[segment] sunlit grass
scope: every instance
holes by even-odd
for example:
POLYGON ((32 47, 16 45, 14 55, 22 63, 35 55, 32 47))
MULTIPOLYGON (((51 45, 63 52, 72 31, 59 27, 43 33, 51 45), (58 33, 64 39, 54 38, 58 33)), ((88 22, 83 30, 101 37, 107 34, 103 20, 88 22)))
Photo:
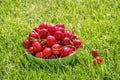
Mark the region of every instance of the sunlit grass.
POLYGON ((116 0, 104 0, 106 1, 98 0, 64 0, 60 1, 56 0, 15 0, 17 1, 11 0, 1 0, 0 3, 0 79, 3 80, 31 80, 66 80, 90 80, 88 79, 95 80, 119 80, 120 78, 120 25, 119 20, 120 22, 120 2, 116 0), (49 67, 42 66, 39 64, 34 63, 36 62, 28 61, 26 58, 24 54, 25 52, 22 46, 22 42, 26 37, 32 29, 34 27, 39 25, 39 23, 45 21, 49 23, 53 23, 55 24, 59 22, 64 23, 66 28, 73 31, 77 35, 79 39, 83 41, 83 45, 79 51, 79 54, 77 55, 75 63, 71 65, 69 65, 65 67, 57 67, 57 68, 49 66, 49 67), (93 48, 94 48, 98 50, 100 58, 101 56, 103 60, 103 61, 102 65, 97 66, 93 66, 92 59, 93 61, 91 54, 90 56, 89 51, 93 48))

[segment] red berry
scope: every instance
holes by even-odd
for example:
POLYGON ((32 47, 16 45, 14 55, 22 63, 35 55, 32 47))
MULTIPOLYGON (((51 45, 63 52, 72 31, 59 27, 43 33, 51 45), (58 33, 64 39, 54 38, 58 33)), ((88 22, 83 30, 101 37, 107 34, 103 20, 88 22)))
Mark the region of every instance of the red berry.
POLYGON ((33 43, 32 41, 32 45, 35 52, 41 51, 42 50, 42 46, 38 41, 34 41, 33 43))
POLYGON ((29 48, 31 45, 31 43, 29 39, 27 39, 23 41, 23 47, 25 48, 29 48))
POLYGON ((31 54, 34 55, 34 51, 33 47, 29 47, 26 51, 31 54))
POLYGON ((54 36, 50 35, 49 36, 48 35, 46 39, 47 41, 47 45, 50 46, 54 45, 56 42, 56 40, 54 36))
POLYGON ((30 32, 29 37, 31 39, 38 39, 39 38, 39 34, 36 32, 30 32))
POLYGON ((39 33, 40 29, 37 27, 36 26, 33 30, 38 33, 39 33))
POLYGON ((60 54, 61 49, 61 45, 57 44, 54 44, 52 47, 52 52, 55 54, 60 54))
POLYGON ((81 46, 82 45, 82 41, 78 40, 73 40, 74 46, 77 48, 81 46))
POLYGON ((63 47, 61 51, 61 53, 63 57, 68 56, 71 52, 72 54, 71 48, 67 47, 63 47))
POLYGON ((96 57, 98 53, 97 50, 93 49, 89 52, 91 53, 93 57, 96 57))
POLYGON ((56 31, 59 31, 64 32, 64 28, 60 27, 56 27, 56 31))
POLYGON ((70 38, 70 40, 73 36, 72 32, 71 32, 67 30, 68 31, 64 31, 64 36, 70 38))
POLYGON ((46 58, 47 57, 51 56, 52 52, 52 49, 50 48, 46 48, 43 50, 43 54, 46 58))
POLYGON ((54 55, 52 55, 48 58, 51 59, 56 59, 56 56, 54 55))
POLYGON ((102 59, 99 57, 95 57, 93 61, 94 65, 102 63, 102 59))
POLYGON ((53 24, 49 24, 48 27, 48 31, 51 32, 49 33, 53 35, 56 29, 55 30, 55 25, 53 24))
POLYGON ((41 29, 39 32, 40 38, 46 38, 48 35, 48 30, 44 28, 45 29, 41 29))
POLYGON ((67 37, 65 37, 64 39, 63 37, 62 44, 66 45, 70 44, 70 39, 67 37))
POLYGON ((74 52, 76 50, 74 48, 70 48, 70 54, 74 52))
POLYGON ((61 27, 64 28, 64 24, 60 23, 56 24, 57 27, 61 27))
POLYGON ((43 52, 37 52, 35 56, 39 58, 44 58, 43 52))
POLYGON ((46 28, 47 30, 48 24, 46 22, 42 22, 39 26, 40 29, 46 28))
POLYGON ((56 31, 54 35, 57 40, 61 40, 64 36, 63 32, 60 31, 56 31))

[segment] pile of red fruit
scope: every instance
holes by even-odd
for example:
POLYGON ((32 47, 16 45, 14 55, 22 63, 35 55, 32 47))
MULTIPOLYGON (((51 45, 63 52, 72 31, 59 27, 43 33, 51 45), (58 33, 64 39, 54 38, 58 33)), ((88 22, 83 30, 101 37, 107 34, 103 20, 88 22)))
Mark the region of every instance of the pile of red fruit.
POLYGON ((97 50, 93 49, 89 52, 92 54, 92 55, 94 59, 93 60, 94 65, 96 65, 102 63, 102 58, 99 57, 98 54, 97 50))
POLYGON ((39 26, 34 28, 32 32, 30 32, 28 38, 23 41, 23 45, 27 52, 32 55, 39 58, 49 59, 60 58, 68 56, 71 54, 82 45, 82 44, 81 40, 78 40, 74 34, 70 31, 65 29, 65 28, 64 24, 60 23, 56 24, 57 25, 51 24, 47 24, 46 22, 42 22, 39 26))

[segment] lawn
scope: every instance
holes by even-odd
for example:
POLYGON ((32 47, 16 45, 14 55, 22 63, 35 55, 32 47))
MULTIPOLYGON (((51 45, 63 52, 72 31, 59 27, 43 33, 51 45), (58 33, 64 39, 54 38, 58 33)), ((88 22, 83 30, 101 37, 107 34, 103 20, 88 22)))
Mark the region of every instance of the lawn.
POLYGON ((0 0, 0 80, 120 80, 120 1, 118 0, 0 0), (41 65, 27 59, 24 54, 25 54, 24 48, 22 46, 22 42, 31 31, 33 27, 37 26, 44 21, 49 23, 53 23, 55 24, 59 22, 64 23, 66 28, 72 31, 77 35, 79 39, 83 41, 83 45, 79 50, 79 52, 76 57, 74 64, 68 65, 64 67, 45 66, 41 66, 41 65), (100 58, 101 57, 102 57, 103 61, 101 65, 95 66, 93 64, 93 59, 89 52, 93 48, 94 48, 98 50, 100 58))

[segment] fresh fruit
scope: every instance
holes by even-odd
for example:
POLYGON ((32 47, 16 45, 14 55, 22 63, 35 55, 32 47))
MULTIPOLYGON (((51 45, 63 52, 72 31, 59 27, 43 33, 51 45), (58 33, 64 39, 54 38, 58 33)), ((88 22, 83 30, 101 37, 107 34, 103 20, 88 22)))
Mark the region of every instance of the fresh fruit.
POLYGON ((48 58, 51 59, 56 59, 56 56, 54 55, 52 55, 48 58))
POLYGON ((37 52, 42 50, 42 45, 37 41, 33 41, 32 44, 34 51, 37 52))
POLYGON ((39 26, 40 29, 46 28, 47 30, 48 24, 46 22, 42 22, 39 26))
POLYGON ((54 36, 50 35, 49 36, 48 35, 46 39, 47 41, 47 45, 50 46, 54 45, 56 42, 56 38, 54 36))
POLYGON ((67 45, 70 44, 70 39, 68 37, 64 37, 66 38, 63 38, 62 43, 63 45, 67 45))
POLYGON ((51 24, 49 24, 45 22, 42 22, 38 27, 34 27, 32 31, 32 32, 29 33, 28 38, 24 40, 22 44, 23 44, 23 46, 29 54, 33 55, 34 57, 48 59, 54 59, 59 58, 66 57, 73 53, 75 51, 81 46, 82 42, 83 41, 78 40, 76 35, 72 32, 68 30, 66 30, 64 24, 60 23, 55 24, 57 25, 51 24))
POLYGON ((39 58, 44 58, 43 52, 38 52, 34 55, 39 58))
POLYGON ((67 56, 72 52, 71 49, 72 48, 67 47, 63 47, 61 51, 61 53, 63 57, 67 56))
POLYGON ((82 45, 82 41, 78 40, 74 39, 76 40, 73 40, 74 46, 77 48, 81 46, 82 45))
POLYGON ((57 40, 61 40, 64 36, 63 32, 60 31, 56 31, 54 35, 57 40))
POLYGON ((94 65, 102 63, 102 58, 98 57, 95 57, 93 61, 94 65))
POLYGON ((70 40, 73 36, 72 32, 71 32, 67 30, 65 31, 64 32, 64 36, 70 38, 70 40))
POLYGON ((96 57, 98 54, 97 50, 93 49, 89 52, 91 53, 93 57, 96 57))
POLYGON ((48 57, 52 55, 52 49, 50 48, 45 48, 43 51, 43 55, 46 57, 48 57))
POLYGON ((23 47, 25 48, 29 48, 31 45, 31 43, 29 39, 27 39, 23 41, 23 47))
POLYGON ((31 40, 34 39, 38 39, 39 38, 39 34, 36 32, 30 32, 29 37, 31 40))
POLYGON ((61 49, 61 45, 57 44, 54 44, 52 47, 52 52, 55 54, 60 54, 61 49))
POLYGON ((39 33, 40 30, 39 27, 36 27, 32 30, 35 32, 39 33))
POLYGON ((64 28, 60 27, 56 27, 56 31, 59 31, 64 32, 64 28))
POLYGON ((26 51, 31 54, 34 55, 34 51, 33 47, 29 47, 26 51))
POLYGON ((54 33, 56 29, 55 30, 55 25, 53 24, 49 24, 48 26, 48 30, 50 34, 54 34, 54 33))
POLYGON ((64 28, 64 24, 60 23, 56 24, 57 27, 61 27, 64 28))
POLYGON ((48 35, 48 30, 44 28, 40 30, 39 31, 40 38, 46 38, 48 35))

